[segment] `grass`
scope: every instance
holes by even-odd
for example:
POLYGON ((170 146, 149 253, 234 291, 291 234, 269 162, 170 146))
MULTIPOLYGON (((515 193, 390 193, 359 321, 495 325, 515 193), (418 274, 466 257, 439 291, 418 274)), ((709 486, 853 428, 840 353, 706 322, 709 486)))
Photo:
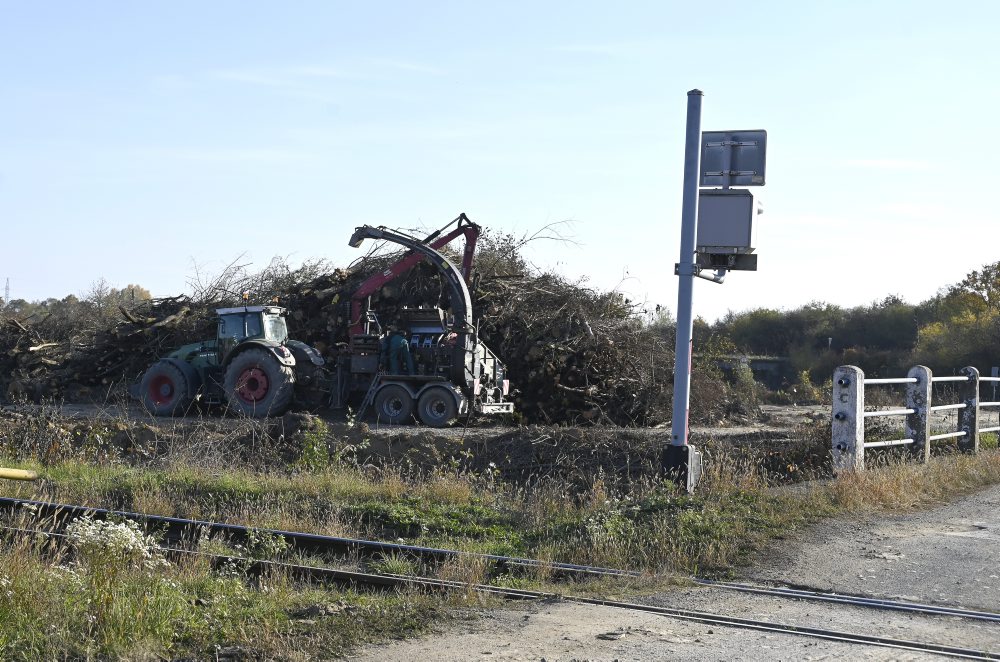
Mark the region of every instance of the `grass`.
POLYGON ((294 660, 319 659, 339 655, 362 642, 422 632, 437 612, 447 605, 443 600, 417 594, 361 594, 299 586, 278 573, 251 583, 237 571, 213 571, 204 558, 191 557, 175 564, 160 560, 152 567, 105 545, 108 539, 95 536, 88 552, 78 546, 54 552, 41 550, 33 541, 23 539, 0 546, 0 660, 77 659, 215 659, 220 650, 253 651, 256 656, 294 660))
MULTIPOLYGON (((782 459, 710 443, 703 483, 695 495, 682 494, 652 474, 619 476, 598 471, 585 483, 549 474, 526 481, 507 479, 494 470, 473 471, 454 463, 428 472, 387 464, 377 468, 320 454, 328 445, 312 426, 307 456, 263 469, 259 463, 235 464, 225 469, 184 456, 139 463, 109 454, 101 460, 67 454, 45 464, 13 453, 0 464, 36 469, 46 477, 40 484, 0 484, 5 495, 246 524, 538 558, 544 560, 647 570, 645 579, 584 584, 569 590, 615 593, 651 590, 686 574, 729 576, 776 540, 823 517, 915 509, 938 503, 1000 482, 1000 452, 988 449, 977 456, 946 454, 924 466, 900 462, 887 455, 870 470, 791 486, 776 484, 774 468, 782 459)), ((279 574, 260 582, 243 577, 236 567, 220 574, 197 562, 172 563, 153 570, 128 562, 112 575, 96 569, 113 563, 88 563, 82 549, 67 549, 54 554, 23 542, 0 545, 0 658, 206 657, 219 647, 242 647, 263 658, 314 659, 343 654, 364 640, 417 633, 458 605, 475 604, 472 594, 439 599, 416 593, 358 594, 298 585, 279 574)), ((467 583, 490 582, 517 587, 554 588, 545 567, 520 575, 499 574, 493 564, 462 557, 430 570, 440 577, 467 583)), ((240 552, 258 558, 283 558, 289 554, 278 539, 261 533, 240 552)), ((369 561, 369 570, 407 575, 421 569, 411 557, 389 555, 369 561)), ((982 444, 995 447, 995 436, 982 444)))

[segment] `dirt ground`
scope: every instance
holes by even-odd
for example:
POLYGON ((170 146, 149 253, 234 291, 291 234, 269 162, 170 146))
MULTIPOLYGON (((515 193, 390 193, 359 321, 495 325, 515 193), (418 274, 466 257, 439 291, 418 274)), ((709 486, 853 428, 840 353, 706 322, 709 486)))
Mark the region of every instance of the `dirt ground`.
MULTIPOLYGON (((747 582, 789 584, 805 588, 1000 612, 1000 572, 995 563, 995 550, 1000 539, 1000 486, 929 511, 878 519, 826 522, 774 548, 763 563, 745 574, 747 582)), ((686 622, 668 617, 561 602, 550 602, 488 612, 424 638, 368 648, 352 659, 365 661, 458 660, 679 660, 928 660, 944 658, 929 654, 686 622)), ((1000 625, 943 617, 923 616, 745 594, 713 588, 691 588, 666 592, 640 601, 671 607, 972 648, 1000 653, 1000 625)))
MULTIPOLYGON (((294 462, 307 432, 321 431, 326 437, 330 452, 347 461, 374 467, 389 466, 406 472, 433 471, 444 465, 478 473, 488 470, 503 479, 521 483, 551 477, 585 489, 598 477, 625 484, 659 472, 662 447, 670 441, 669 426, 647 428, 539 426, 503 427, 486 420, 439 429, 418 425, 383 425, 346 419, 342 412, 322 412, 319 417, 294 412, 275 419, 244 419, 213 412, 175 418, 153 418, 136 403, 121 401, 106 406, 64 403, 57 406, 20 405, 0 407, 0 425, 31 426, 31 421, 51 421, 68 441, 92 438, 97 432, 106 439, 108 425, 115 429, 113 444, 145 458, 176 452, 214 453, 218 462, 229 463, 228 453, 235 453, 248 463, 294 462), (246 452, 255 448, 270 456, 246 452)), ((796 481, 805 476, 829 474, 828 408, 820 406, 766 407, 761 418, 726 427, 694 427, 690 440, 707 454, 742 452, 759 459, 765 472, 796 481)), ((214 461, 206 455, 203 464, 214 461)))

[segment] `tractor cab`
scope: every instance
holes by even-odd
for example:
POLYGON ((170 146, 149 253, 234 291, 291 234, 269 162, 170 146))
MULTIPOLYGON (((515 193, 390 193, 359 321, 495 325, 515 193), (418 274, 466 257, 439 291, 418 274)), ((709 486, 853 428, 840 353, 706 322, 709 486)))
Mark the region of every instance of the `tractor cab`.
POLYGON ((259 339, 283 344, 289 337, 285 318, 288 310, 277 306, 245 306, 243 307, 217 309, 218 320, 217 343, 220 359, 228 355, 237 344, 249 339, 259 339))

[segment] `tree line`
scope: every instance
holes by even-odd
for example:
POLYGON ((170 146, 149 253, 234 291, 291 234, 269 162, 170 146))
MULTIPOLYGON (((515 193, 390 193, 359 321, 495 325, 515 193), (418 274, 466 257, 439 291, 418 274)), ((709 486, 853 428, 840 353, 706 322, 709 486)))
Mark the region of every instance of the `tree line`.
POLYGON ((7 302, 0 301, 0 315, 10 316, 25 324, 30 324, 48 339, 58 341, 67 340, 81 333, 90 333, 109 328, 122 319, 122 309, 131 309, 151 299, 150 291, 139 285, 129 284, 122 288, 115 288, 103 279, 92 284, 89 290, 79 296, 71 294, 60 299, 52 297, 43 300, 29 301, 16 297, 7 302))
POLYGON ((927 365, 937 374, 954 374, 959 368, 971 365, 988 374, 992 366, 1000 365, 1000 261, 969 273, 961 282, 944 287, 932 297, 918 304, 912 304, 893 294, 867 305, 846 308, 822 302, 811 302, 789 311, 762 308, 741 312, 731 312, 712 325, 700 320, 695 327, 695 346, 726 347, 745 354, 788 357, 795 376, 806 370, 814 382, 821 383, 829 379, 836 365, 855 364, 871 376, 898 376, 915 364, 927 365))

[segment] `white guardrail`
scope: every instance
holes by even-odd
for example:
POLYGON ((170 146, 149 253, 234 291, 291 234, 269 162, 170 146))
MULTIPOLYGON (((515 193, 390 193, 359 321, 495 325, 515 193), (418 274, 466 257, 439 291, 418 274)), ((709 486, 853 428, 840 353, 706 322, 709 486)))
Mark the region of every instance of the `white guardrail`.
POLYGON ((958 376, 934 377, 931 370, 925 366, 915 366, 903 378, 866 378, 860 368, 850 365, 837 367, 833 377, 832 448, 834 470, 865 469, 865 449, 892 446, 906 446, 915 459, 926 463, 930 456, 930 442, 942 439, 957 438, 960 451, 971 453, 979 452, 979 437, 981 433, 1000 432, 1000 426, 980 428, 981 410, 1000 407, 1000 402, 983 402, 980 397, 980 384, 984 382, 1000 382, 1000 377, 981 377, 976 367, 964 367, 958 376), (865 410, 865 387, 878 385, 906 385, 906 400, 903 408, 865 410), (865 442, 865 420, 873 417, 905 417, 905 435, 900 439, 865 442), (955 410, 959 412, 956 431, 932 435, 930 412, 955 410), (932 405, 932 387, 935 383, 956 383, 961 403, 932 405))

